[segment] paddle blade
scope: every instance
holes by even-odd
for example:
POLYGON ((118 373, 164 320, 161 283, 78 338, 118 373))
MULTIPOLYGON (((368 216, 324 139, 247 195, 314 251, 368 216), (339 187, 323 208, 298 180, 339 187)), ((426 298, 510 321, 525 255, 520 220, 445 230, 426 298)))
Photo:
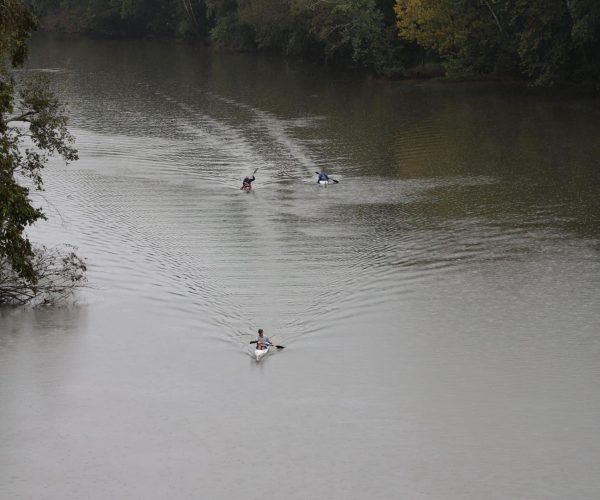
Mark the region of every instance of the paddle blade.
POLYGON ((330 179, 335 183, 339 183, 339 181, 334 179, 330 179))
POLYGON ((284 349, 285 347, 286 346, 276 345, 274 346, 278 349, 284 349))
POLYGON ((250 340, 249 344, 255 344, 258 342, 255 340, 251 341, 250 340))

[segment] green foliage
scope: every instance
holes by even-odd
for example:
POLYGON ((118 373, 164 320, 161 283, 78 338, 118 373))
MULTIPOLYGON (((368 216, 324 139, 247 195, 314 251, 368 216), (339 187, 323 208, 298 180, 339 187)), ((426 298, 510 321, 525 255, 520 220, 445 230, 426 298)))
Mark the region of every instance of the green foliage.
POLYGON ((542 0, 534 2, 527 0, 396 0, 396 8, 400 36, 418 43, 443 60, 449 73, 483 75, 496 73, 503 69, 514 68, 516 73, 525 77, 534 85, 548 86, 567 81, 592 80, 597 85, 600 69, 600 4, 595 0, 542 0))
POLYGON ((549 86, 564 78, 566 67, 572 48, 570 36, 571 26, 571 17, 563 0, 548 0, 533 3, 526 0, 513 0, 508 21, 509 29, 515 41, 515 50, 521 71, 534 85, 549 86))
POLYGON ((30 9, 20 1, 12 0, 0 0, 0 64, 5 64, 7 58, 14 67, 24 63, 27 53, 27 42, 30 32, 36 28, 37 24, 37 20, 32 14, 30 9))
POLYGON ((40 0, 32 0, 33 9, 46 21, 47 26, 61 27, 69 31, 87 32, 107 36, 136 37, 145 36, 168 37, 176 37, 188 40, 200 39, 207 34, 206 8, 204 0, 40 0))
POLYGON ((63 106, 50 91, 48 80, 44 78, 32 78, 16 84, 10 65, 19 66, 25 61, 27 50, 26 41, 31 29, 36 26, 35 20, 27 7, 19 0, 3 0, 0 4, 0 93, 0 282, 3 287, 0 291, 0 303, 7 300, 1 290, 10 290, 11 297, 35 296, 39 289, 39 280, 46 270, 38 265, 45 260, 43 255, 35 251, 25 232, 27 227, 45 216, 41 209, 34 207, 30 199, 30 188, 24 184, 29 183, 33 189, 40 190, 44 187, 41 173, 49 155, 58 154, 68 162, 77 159, 77 151, 72 147, 73 139, 66 129, 66 117, 63 106))
POLYGON ((294 30, 294 17, 291 12, 289 3, 281 0, 239 0, 238 15, 241 24, 249 26, 254 34, 254 39, 258 48, 274 49, 285 48, 285 40, 289 38, 294 30))
POLYGON ((216 47, 239 51, 246 51, 255 49, 255 35, 250 25, 240 22, 237 13, 232 13, 218 18, 214 27, 210 33, 211 39, 216 47))
MULTIPOLYGON (((17 275, 34 286, 38 280, 34 271, 32 262, 33 254, 31 243, 23 234, 25 228, 37 220, 44 217, 42 211, 31 206, 29 198, 29 190, 16 182, 14 178, 7 175, 2 175, 0 186, 0 258, 5 259, 17 275)), ((0 166, 3 174, 5 170, 5 160, 0 166)))
POLYGON ((338 53, 343 56, 347 54, 352 60, 360 65, 368 65, 375 57, 381 43, 381 36, 383 32, 383 14, 376 8, 374 0, 357 0, 350 2, 340 2, 332 4, 330 8, 323 9, 321 16, 315 16, 315 24, 319 39, 325 43, 325 50, 328 58, 335 58, 338 53))
POLYGON ((596 0, 571 0, 570 5, 570 12, 573 19, 573 23, 571 34, 574 45, 581 58, 581 63, 576 66, 574 70, 575 77, 585 82, 589 82, 598 90, 600 90, 600 3, 596 0))
POLYGON ((396 6, 400 36, 416 42, 441 58, 450 76, 462 76, 493 72, 495 58, 501 47, 503 38, 503 31, 490 2, 475 2, 467 0, 398 0, 396 6))

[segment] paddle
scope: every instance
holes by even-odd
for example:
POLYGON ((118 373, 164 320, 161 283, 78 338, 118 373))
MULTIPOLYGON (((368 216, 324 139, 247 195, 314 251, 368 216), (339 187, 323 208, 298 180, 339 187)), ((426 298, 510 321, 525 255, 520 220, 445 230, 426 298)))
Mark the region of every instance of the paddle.
MULTIPOLYGON (((270 344, 273 346, 277 348, 278 349, 284 349, 285 347, 285 346, 270 344)), ((253 340, 255 341, 251 341, 248 343, 252 344, 256 344, 257 342, 257 340, 253 340)))
MULTIPOLYGON (((330 177, 328 178, 335 183, 339 183, 339 181, 330 177)), ((315 172, 315 174, 319 175, 321 173, 319 172, 315 172)))

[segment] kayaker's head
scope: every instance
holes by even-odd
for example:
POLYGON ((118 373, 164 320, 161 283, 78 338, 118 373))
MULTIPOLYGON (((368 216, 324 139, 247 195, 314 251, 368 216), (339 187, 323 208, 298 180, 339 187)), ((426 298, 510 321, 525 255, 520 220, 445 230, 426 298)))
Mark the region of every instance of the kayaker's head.
POLYGON ((259 336, 263 336, 263 329, 258 329, 258 332, 259 336))

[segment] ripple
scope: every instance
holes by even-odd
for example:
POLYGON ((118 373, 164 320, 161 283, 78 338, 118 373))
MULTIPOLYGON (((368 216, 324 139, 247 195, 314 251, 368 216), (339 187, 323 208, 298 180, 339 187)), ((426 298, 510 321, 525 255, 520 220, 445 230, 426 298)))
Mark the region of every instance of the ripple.
POLYGON ((387 307, 393 308, 415 300, 426 301, 429 291, 475 273, 490 263, 527 259, 556 237, 545 230, 562 208, 560 202, 549 203, 525 217, 520 209, 516 214, 487 194, 506 189, 495 176, 460 174, 465 164, 458 162, 441 175, 431 175, 432 153, 441 165, 448 140, 432 117, 408 123, 388 142, 378 139, 379 127, 364 131, 366 139, 353 132, 331 135, 332 116, 305 111, 285 116, 230 96, 172 82, 143 82, 116 100, 105 80, 104 97, 91 107, 83 97, 74 101, 81 107, 75 131, 82 161, 67 169, 53 164, 47 187, 56 206, 50 210, 63 215, 57 231, 71 235, 90 258, 90 275, 103 300, 136 301, 181 317, 185 325, 210 324, 227 341, 244 348, 258 326, 283 335, 282 341, 293 342, 387 307), (399 171, 411 174, 403 177, 381 176, 369 165, 383 156, 399 163, 399 171), (340 183, 325 189, 316 186, 312 172, 326 165, 340 183), (259 167, 255 191, 249 196, 239 192, 240 178, 259 167))

